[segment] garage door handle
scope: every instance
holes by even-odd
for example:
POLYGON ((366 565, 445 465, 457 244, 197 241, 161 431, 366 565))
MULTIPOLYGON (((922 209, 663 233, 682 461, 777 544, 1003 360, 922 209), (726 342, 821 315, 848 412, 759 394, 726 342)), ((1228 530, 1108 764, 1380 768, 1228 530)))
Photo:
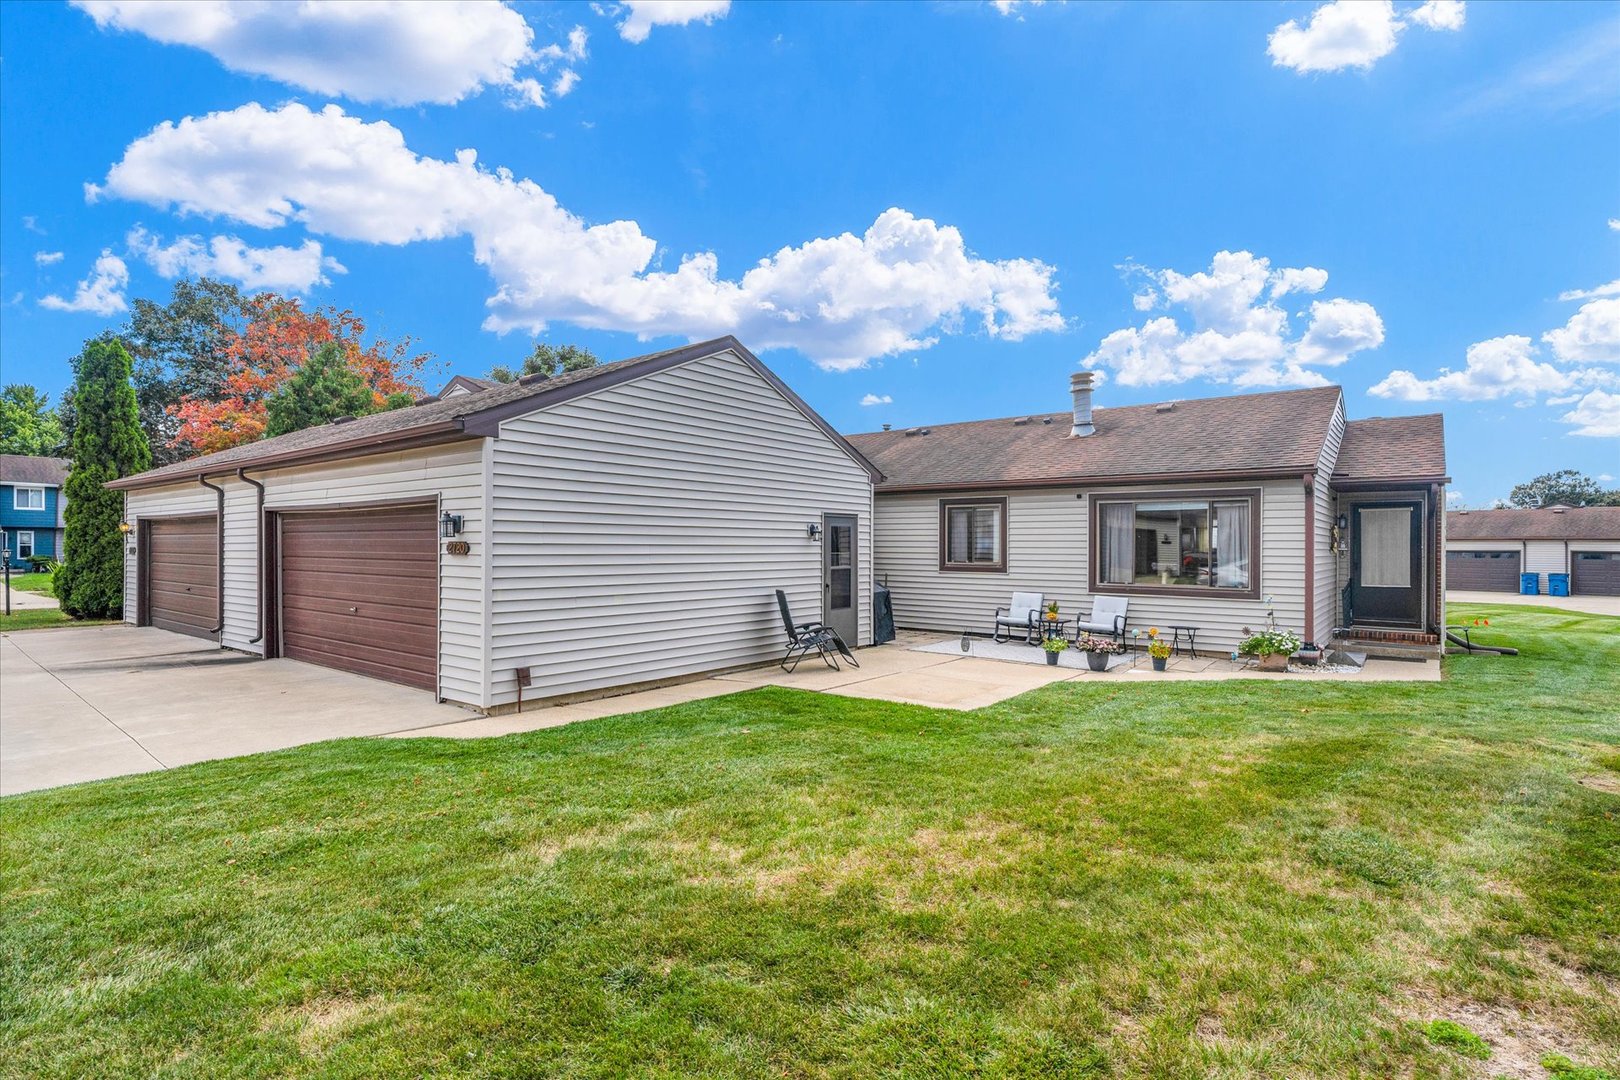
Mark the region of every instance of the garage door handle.
POLYGON ((357 607, 350 606, 349 611, 352 613, 357 613, 357 607))

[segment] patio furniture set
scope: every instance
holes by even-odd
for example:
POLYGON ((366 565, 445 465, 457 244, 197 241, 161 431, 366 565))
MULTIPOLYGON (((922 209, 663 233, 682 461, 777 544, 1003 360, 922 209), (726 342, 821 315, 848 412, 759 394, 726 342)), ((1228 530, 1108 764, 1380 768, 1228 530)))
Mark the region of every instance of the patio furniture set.
MULTIPOLYGON (((999 643, 1020 637, 1031 646, 1041 646, 1045 641, 1062 638, 1076 644, 1086 636, 1108 637, 1123 647, 1126 643, 1126 631, 1128 620, 1128 598, 1097 595, 1088 619, 1063 617, 1056 602, 1049 602, 1041 593, 1013 592, 1009 606, 996 608, 992 640, 999 643)), ((1197 626, 1170 624, 1172 651, 1179 654, 1184 647, 1188 656, 1196 656, 1197 626)))

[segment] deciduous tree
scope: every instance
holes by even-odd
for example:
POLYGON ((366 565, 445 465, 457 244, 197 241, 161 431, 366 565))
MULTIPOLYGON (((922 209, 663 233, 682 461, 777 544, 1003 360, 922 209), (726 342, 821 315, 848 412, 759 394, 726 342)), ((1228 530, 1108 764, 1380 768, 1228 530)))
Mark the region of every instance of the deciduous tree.
POLYGON ((1605 490, 1598 481, 1573 469, 1565 469, 1539 476, 1512 489, 1509 500, 1513 507, 1534 508, 1561 504, 1573 507, 1620 505, 1620 490, 1605 490))
POLYGON ((49 406, 49 397, 29 384, 8 384, 0 392, 0 453, 35 456, 59 455, 64 449, 64 435, 57 414, 49 406))
POLYGON ((372 395, 373 411, 385 406, 394 395, 420 395, 419 373, 431 357, 427 353, 411 354, 409 337, 394 345, 381 339, 366 342, 365 323, 354 312, 333 307, 306 311, 298 300, 265 293, 246 302, 247 317, 243 330, 228 335, 223 346, 229 365, 218 395, 188 395, 174 411, 180 424, 173 443, 191 453, 209 453, 256 440, 267 434, 269 401, 320 347, 330 344, 338 350, 344 366, 356 374, 372 395))
POLYGON ((73 393, 77 416, 71 451, 72 465, 63 491, 68 503, 64 512, 66 554, 54 577, 54 589, 64 611, 75 617, 118 618, 123 604, 123 537, 119 529, 123 513, 123 495, 104 486, 107 482, 148 469, 152 457, 140 423, 130 356, 118 339, 110 335, 90 341, 73 363, 75 374, 73 393))

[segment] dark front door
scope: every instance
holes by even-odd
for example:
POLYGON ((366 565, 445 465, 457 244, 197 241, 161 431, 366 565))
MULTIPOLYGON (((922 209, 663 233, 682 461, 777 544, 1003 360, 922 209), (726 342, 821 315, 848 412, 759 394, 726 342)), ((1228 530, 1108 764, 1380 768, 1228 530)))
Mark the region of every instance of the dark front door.
POLYGON ((438 599, 438 534, 434 508, 428 505, 367 511, 278 514, 280 650, 282 656, 430 690, 436 687, 438 599))
POLYGON ((858 644, 857 543, 857 520, 853 515, 824 515, 823 562, 824 604, 823 621, 852 647, 858 644))
POLYGON ((1398 627, 1420 627, 1422 611, 1422 502, 1361 503, 1354 508, 1351 581, 1351 614, 1355 625, 1380 625, 1398 627))

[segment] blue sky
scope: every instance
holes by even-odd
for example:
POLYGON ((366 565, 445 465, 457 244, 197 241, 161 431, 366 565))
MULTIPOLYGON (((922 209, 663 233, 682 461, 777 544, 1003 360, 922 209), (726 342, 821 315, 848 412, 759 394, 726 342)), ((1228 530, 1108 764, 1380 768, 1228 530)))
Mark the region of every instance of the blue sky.
POLYGON ((521 359, 533 339, 582 342, 607 359, 713 334, 735 332, 843 431, 1066 408, 1068 373, 1083 365, 1105 371, 1099 405, 1152 401, 1337 381, 1353 417, 1444 411, 1455 490, 1479 506, 1531 475, 1563 466, 1620 477, 1620 4, 753 4, 439 4, 351 21, 304 5, 240 5, 230 9, 88 2, 1 6, 0 352, 5 378, 60 392, 81 340, 124 320, 129 297, 166 297, 174 275, 205 272, 357 309, 385 336, 413 335, 449 375, 521 359))

